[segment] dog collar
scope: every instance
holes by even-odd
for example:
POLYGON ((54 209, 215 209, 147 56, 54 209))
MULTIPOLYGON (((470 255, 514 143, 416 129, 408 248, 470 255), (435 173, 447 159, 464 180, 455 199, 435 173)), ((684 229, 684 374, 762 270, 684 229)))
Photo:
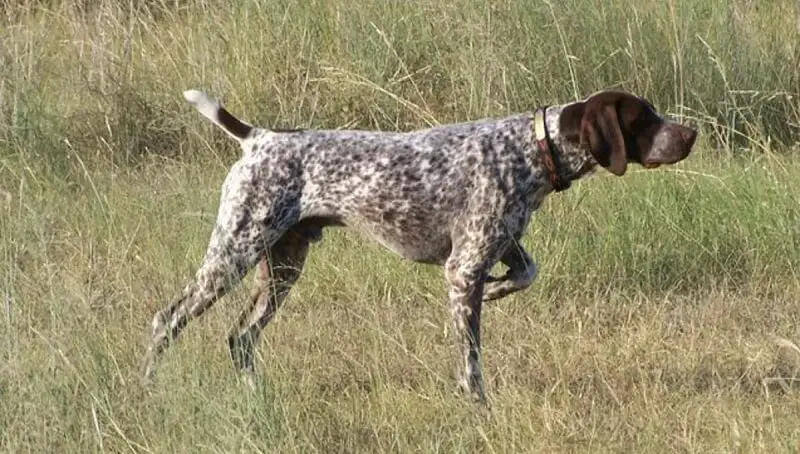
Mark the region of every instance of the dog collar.
POLYGON ((545 118, 546 106, 535 111, 533 124, 535 141, 540 153, 541 159, 553 188, 555 192, 560 192, 570 188, 570 181, 561 177, 560 173, 557 166, 553 150, 555 148, 552 144, 548 133, 545 118))

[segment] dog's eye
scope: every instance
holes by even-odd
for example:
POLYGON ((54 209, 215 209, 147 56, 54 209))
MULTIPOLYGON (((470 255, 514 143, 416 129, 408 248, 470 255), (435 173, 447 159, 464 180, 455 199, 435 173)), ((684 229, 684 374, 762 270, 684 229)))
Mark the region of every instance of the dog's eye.
POLYGON ((638 112, 627 125, 628 130, 635 133, 646 129, 658 121, 658 114, 651 108, 649 104, 638 112))

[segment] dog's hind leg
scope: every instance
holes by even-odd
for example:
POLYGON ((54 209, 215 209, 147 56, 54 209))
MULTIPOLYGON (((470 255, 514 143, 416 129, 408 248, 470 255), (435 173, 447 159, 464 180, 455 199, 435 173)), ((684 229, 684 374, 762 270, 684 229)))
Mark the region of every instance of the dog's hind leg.
MULTIPOLYGON (((193 280, 186 285, 181 294, 164 309, 156 314, 152 323, 152 338, 145 357, 144 376, 147 381, 155 374, 155 363, 159 355, 175 340, 191 318, 199 317, 221 297, 241 280, 244 275, 255 265, 265 248, 257 248, 249 247, 244 250, 235 246, 230 239, 222 244, 212 241, 207 253, 193 280)), ((265 238, 257 242, 267 244, 275 239, 265 238)))
POLYGON ((254 351, 260 339, 261 332, 271 320, 300 276, 307 256, 311 239, 306 231, 298 229, 290 229, 270 248, 265 259, 260 262, 257 270, 256 285, 248 306, 241 314, 236 324, 229 333, 228 340, 231 357, 236 367, 244 373, 251 374, 254 369, 254 351))
MULTIPOLYGON (((149 381, 154 376, 156 359, 175 340, 191 318, 198 317, 241 280, 244 275, 262 258, 264 254, 285 232, 295 221, 298 211, 291 208, 297 206, 290 198, 285 198, 278 204, 263 203, 259 210, 241 209, 241 200, 252 188, 242 186, 241 174, 235 166, 224 186, 217 221, 206 254, 194 278, 166 308, 155 315, 152 324, 152 337, 144 360, 144 378, 149 381)), ((280 198, 266 194, 261 197, 261 201, 272 201, 280 198)))

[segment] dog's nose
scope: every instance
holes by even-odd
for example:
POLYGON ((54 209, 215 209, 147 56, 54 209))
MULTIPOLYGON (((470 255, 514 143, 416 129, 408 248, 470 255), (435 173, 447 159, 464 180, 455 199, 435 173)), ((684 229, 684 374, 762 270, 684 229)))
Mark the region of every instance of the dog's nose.
POLYGON ((687 147, 693 146, 697 136, 697 131, 691 128, 684 127, 681 133, 682 138, 687 145, 687 147))

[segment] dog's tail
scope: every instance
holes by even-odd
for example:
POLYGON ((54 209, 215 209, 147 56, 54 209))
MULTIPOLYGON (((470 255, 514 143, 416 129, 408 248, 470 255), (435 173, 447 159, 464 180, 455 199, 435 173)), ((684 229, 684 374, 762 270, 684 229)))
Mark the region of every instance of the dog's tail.
POLYGON ((252 126, 238 119, 231 114, 217 101, 213 99, 203 92, 198 90, 188 90, 183 93, 186 100, 191 104, 205 117, 221 128, 236 140, 241 141, 249 137, 255 128, 252 126))

